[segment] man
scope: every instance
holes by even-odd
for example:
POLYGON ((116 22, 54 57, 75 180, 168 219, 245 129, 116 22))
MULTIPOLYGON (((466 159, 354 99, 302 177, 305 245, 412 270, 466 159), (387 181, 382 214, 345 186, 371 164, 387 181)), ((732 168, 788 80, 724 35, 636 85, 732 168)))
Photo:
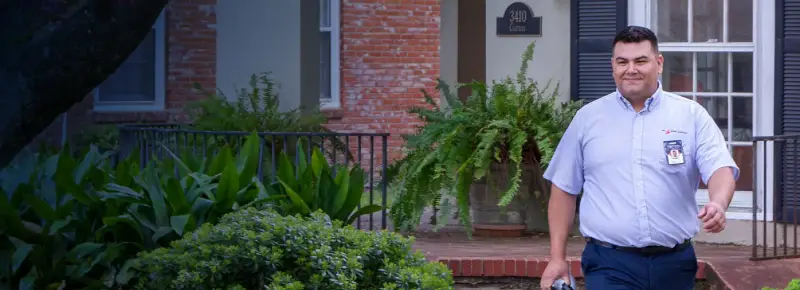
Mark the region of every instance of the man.
POLYGON ((582 255, 581 264, 587 288, 591 290, 647 289, 692 290, 698 262, 690 240, 698 231, 699 222, 707 232, 718 233, 725 228, 725 213, 733 194, 740 171, 729 153, 721 131, 704 108, 692 100, 663 91, 658 77, 664 67, 655 34, 647 28, 632 26, 620 31, 613 42, 612 69, 617 91, 588 104, 578 111, 564 135, 544 176, 552 185, 549 207, 549 221, 551 240, 550 261, 541 279, 542 289, 548 289, 555 279, 567 279, 569 274, 565 250, 568 233, 573 221, 577 195, 583 191, 579 214, 581 231, 587 242, 582 255), (698 211, 695 196, 701 178, 708 187, 710 202, 698 211))

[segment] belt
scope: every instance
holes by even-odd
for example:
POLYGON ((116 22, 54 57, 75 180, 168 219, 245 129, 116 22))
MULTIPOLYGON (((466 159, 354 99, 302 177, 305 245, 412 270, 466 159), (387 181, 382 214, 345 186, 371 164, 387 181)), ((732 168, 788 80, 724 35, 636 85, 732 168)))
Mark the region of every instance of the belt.
POLYGON ((691 246, 691 240, 687 239, 673 247, 659 246, 634 247, 620 246, 616 245, 589 237, 586 238, 587 243, 593 244, 622 251, 632 252, 642 254, 657 254, 670 253, 683 250, 691 246))

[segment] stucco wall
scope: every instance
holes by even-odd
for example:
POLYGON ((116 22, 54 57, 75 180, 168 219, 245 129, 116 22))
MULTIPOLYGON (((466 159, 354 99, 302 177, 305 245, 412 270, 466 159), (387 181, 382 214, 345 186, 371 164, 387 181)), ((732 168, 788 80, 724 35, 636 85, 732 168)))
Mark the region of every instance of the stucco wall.
POLYGON ((503 15, 508 5, 518 0, 492 0, 486 2, 486 81, 499 80, 509 76, 513 78, 520 67, 522 54, 526 48, 532 41, 536 41, 536 46, 533 59, 529 65, 528 76, 538 81, 541 85, 545 85, 548 80, 552 80, 551 88, 555 88, 556 82, 560 84, 559 92, 561 101, 569 101, 570 59, 570 1, 552 0, 524 0, 520 1, 529 5, 536 17, 542 17, 542 36, 496 36, 496 19, 503 15))

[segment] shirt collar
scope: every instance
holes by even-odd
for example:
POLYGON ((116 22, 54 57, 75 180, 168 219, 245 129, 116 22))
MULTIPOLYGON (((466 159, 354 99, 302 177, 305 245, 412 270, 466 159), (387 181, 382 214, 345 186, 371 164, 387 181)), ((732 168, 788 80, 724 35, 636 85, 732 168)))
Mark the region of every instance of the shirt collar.
MULTIPOLYGON (((651 111, 657 107, 660 102, 662 91, 662 85, 660 81, 658 81, 658 87, 652 96, 645 101, 645 106, 642 111, 651 111)), ((633 108, 629 101, 625 98, 622 95, 617 88, 616 93, 617 99, 622 106, 626 109, 630 109, 633 110, 633 108)))

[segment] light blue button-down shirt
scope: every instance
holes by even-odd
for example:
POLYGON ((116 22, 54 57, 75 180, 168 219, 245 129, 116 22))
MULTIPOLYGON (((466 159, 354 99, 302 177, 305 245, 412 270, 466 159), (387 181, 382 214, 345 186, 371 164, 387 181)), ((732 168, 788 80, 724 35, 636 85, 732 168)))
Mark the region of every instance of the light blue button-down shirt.
POLYGON ((739 170, 727 148, 722 132, 704 108, 694 101, 662 90, 659 83, 659 90, 646 101, 644 109, 637 113, 626 99, 617 91, 587 104, 577 112, 561 141, 544 176, 556 186, 573 195, 584 192, 580 204, 580 230, 583 235, 621 246, 643 247, 653 245, 672 246, 694 236, 699 231, 698 208, 695 197, 701 177, 705 184, 717 169, 728 166, 733 168, 734 178, 739 179, 739 170), (681 140, 684 159, 683 164, 669 165, 665 141, 681 140))

